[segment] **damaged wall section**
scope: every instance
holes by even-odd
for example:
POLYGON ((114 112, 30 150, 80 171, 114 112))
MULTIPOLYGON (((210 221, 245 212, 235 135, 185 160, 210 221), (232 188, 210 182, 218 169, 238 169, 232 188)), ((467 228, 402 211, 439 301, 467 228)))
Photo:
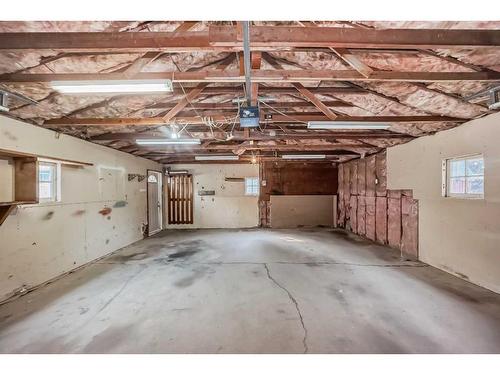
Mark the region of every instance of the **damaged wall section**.
MULTIPOLYGON (((92 166, 79 167, 70 165, 61 165, 61 174, 57 177, 61 182, 61 201, 18 206, 0 227, 0 301, 16 294, 21 294, 41 284, 143 238, 143 228, 147 221, 146 181, 126 180, 127 173, 146 175, 147 169, 161 170, 161 165, 149 160, 131 155, 5 117, 0 117, 0 149, 37 154, 58 159, 74 160, 92 163, 92 166)), ((4 187, 0 190, 0 200, 12 200, 12 185, 8 182, 13 170, 7 161, 0 162, 0 181, 4 187)))
POLYGON ((337 193, 338 168, 330 163, 285 162, 277 161, 266 161, 261 163, 260 168, 260 178, 261 184, 259 202, 259 218, 260 226, 265 227, 271 227, 271 195, 317 196, 334 195, 337 193))
POLYGON ((387 190, 386 150, 362 159, 350 161, 339 165, 338 178, 338 226, 378 243, 400 249, 403 256, 409 259, 418 259, 418 201, 414 198, 411 190, 387 190))

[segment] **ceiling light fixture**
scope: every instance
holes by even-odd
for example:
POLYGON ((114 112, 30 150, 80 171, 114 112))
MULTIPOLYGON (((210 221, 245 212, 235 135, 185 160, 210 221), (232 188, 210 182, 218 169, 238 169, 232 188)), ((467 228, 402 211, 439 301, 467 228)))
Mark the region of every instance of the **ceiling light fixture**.
POLYGON ((9 110, 8 105, 7 107, 8 97, 6 93, 1 93, 0 91, 0 111, 8 112, 9 110))
POLYGON ((157 139, 136 139, 136 144, 141 145, 180 145, 178 144, 185 145, 198 145, 201 143, 200 139, 189 138, 185 139, 179 138, 175 139, 171 139, 159 138, 157 139))
POLYGON ((375 130, 384 129, 388 129, 391 125, 386 123, 374 122, 345 121, 309 121, 307 128, 310 129, 351 129, 358 130, 377 129, 375 130))
POLYGON ((168 170, 167 173, 167 175, 181 175, 190 173, 188 171, 188 170, 168 170))
POLYGON ((326 157, 326 155, 322 154, 289 154, 285 155, 282 155, 281 158, 284 159, 325 159, 326 157))
POLYGON ((67 94, 96 93, 110 94, 115 93, 144 93, 167 92, 173 92, 172 80, 108 80, 86 81, 54 81, 50 83, 52 88, 59 92, 67 94))
POLYGON ((200 161, 222 160, 239 160, 239 156, 237 155, 197 155, 196 157, 195 155, 195 160, 200 161))

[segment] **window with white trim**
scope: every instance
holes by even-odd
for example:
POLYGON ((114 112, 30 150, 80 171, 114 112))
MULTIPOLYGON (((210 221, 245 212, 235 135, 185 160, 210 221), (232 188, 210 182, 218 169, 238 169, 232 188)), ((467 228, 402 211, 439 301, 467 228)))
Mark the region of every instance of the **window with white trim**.
POLYGON ((42 202, 54 202, 60 200, 60 164, 51 162, 39 161, 38 183, 39 201, 42 202))
POLYGON ((259 179, 256 177, 246 177, 245 180, 245 195, 254 196, 260 195, 259 194, 259 179))
POLYGON ((443 195, 447 197, 466 198, 484 198, 484 159, 482 154, 447 159, 443 161, 443 195))

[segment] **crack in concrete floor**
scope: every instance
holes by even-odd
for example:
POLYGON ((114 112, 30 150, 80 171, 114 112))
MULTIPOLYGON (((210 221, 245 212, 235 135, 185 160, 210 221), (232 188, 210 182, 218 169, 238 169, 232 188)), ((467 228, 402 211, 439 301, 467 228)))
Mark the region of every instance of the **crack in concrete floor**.
POLYGON ((0 308, 0 352, 24 352, 195 353, 292 353, 296 352, 313 353, 483 353, 498 352, 500 341, 495 329, 499 323, 498 296, 421 263, 403 260, 395 252, 383 247, 351 245, 327 232, 290 232, 310 243, 306 246, 281 241, 282 232, 232 232, 220 231, 202 231, 193 239, 191 232, 183 232, 172 242, 165 238, 152 238, 123 249, 123 253, 105 258, 65 276, 67 280, 47 283, 46 288, 0 308), (81 314, 81 309, 89 309, 89 314, 81 314))
POLYGON ((146 269, 146 267, 141 267, 138 272, 135 273, 127 279, 119 290, 100 308, 94 316, 93 318, 96 316, 112 303, 124 290, 130 282, 146 269))
POLYGON ((298 314, 304 334, 302 342, 304 347, 304 354, 308 353, 307 337, 308 333, 307 329, 305 325, 304 321, 299 305, 297 301, 287 288, 284 287, 284 286, 277 282, 277 280, 272 277, 270 273, 269 267, 267 263, 263 263, 265 269, 267 274, 267 277, 277 286, 281 289, 286 292, 289 298, 293 303, 298 314))

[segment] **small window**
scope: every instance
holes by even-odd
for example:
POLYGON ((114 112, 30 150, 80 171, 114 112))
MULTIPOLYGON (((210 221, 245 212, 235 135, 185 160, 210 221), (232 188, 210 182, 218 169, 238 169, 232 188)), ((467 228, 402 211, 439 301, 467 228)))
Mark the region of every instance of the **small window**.
POLYGON ((58 201, 59 199, 58 175, 60 170, 58 163, 43 162, 39 162, 39 198, 40 202, 51 202, 58 201))
POLYGON ((246 177, 245 180, 245 195, 248 195, 255 196, 259 195, 259 179, 256 177, 246 177))
POLYGON ((482 155, 474 155, 465 157, 447 159, 443 163, 443 195, 448 197, 471 198, 484 198, 484 160, 482 155))

